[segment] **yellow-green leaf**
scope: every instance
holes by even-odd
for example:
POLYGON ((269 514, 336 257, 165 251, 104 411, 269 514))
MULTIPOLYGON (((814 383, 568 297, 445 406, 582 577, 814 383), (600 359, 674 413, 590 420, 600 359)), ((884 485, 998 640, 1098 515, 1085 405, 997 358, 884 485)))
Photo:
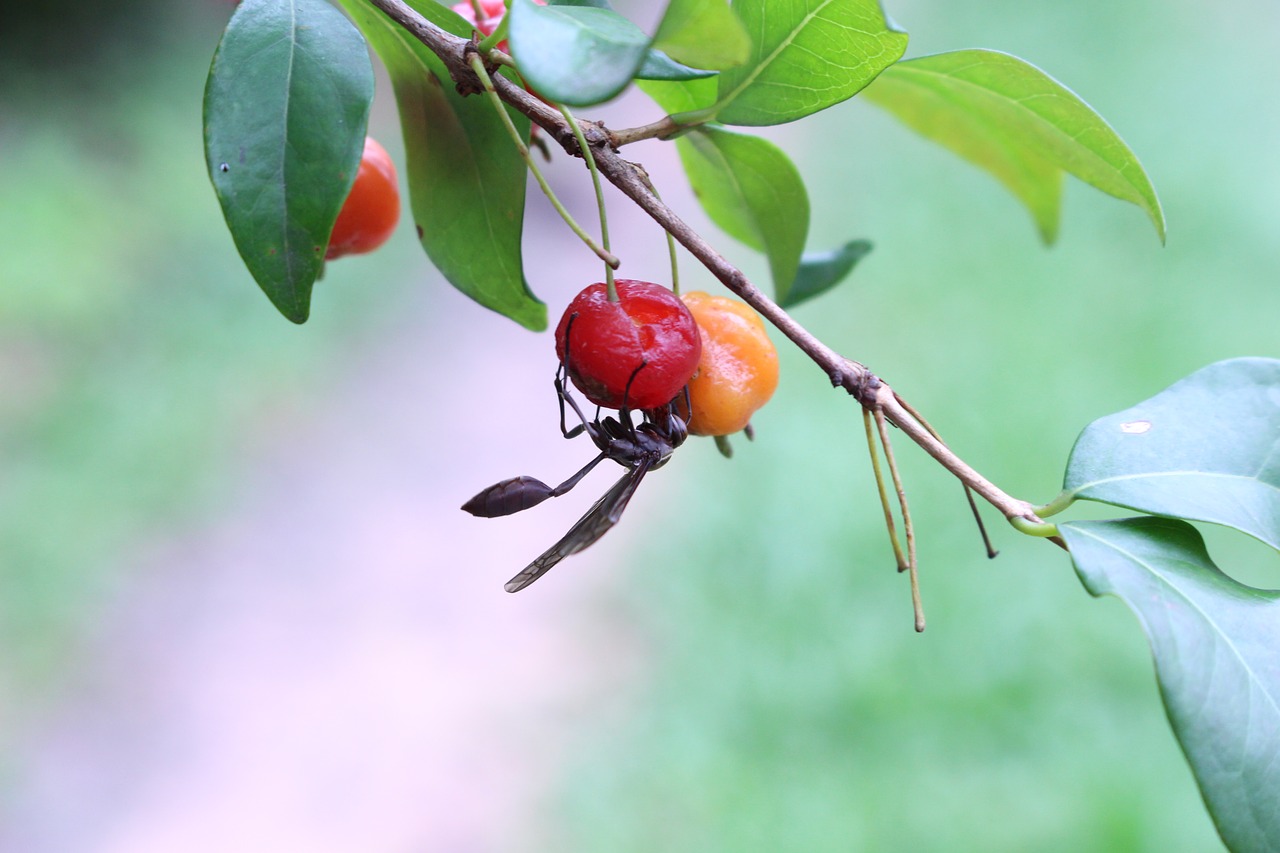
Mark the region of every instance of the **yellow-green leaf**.
POLYGON ((1107 122, 1081 98, 1035 66, 1008 54, 987 50, 961 50, 900 62, 884 71, 864 93, 868 99, 889 111, 911 128, 994 175, 1029 209, 1046 244, 1056 239, 1060 214, 1062 173, 1068 173, 1111 195, 1134 204, 1146 212, 1163 243, 1166 224, 1156 192, 1136 156, 1107 122))
POLYGON ((681 62, 700 68, 721 70, 742 64, 749 56, 751 42, 742 23, 733 12, 725 0, 670 0, 654 39, 653 46, 681 62))

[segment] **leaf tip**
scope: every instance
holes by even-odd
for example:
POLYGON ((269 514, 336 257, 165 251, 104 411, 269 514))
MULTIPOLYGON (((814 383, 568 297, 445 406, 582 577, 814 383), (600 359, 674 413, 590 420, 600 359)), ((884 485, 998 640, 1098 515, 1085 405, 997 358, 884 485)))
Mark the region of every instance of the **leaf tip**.
POLYGON ((530 310, 512 318, 523 327, 531 331, 538 333, 546 331, 548 327, 548 317, 545 303, 538 302, 530 310))
POLYGON ((1037 231, 1043 245, 1047 248, 1054 246, 1059 235, 1059 223, 1056 221, 1051 222, 1037 221, 1037 231))
POLYGON ((1167 231, 1166 222, 1163 211, 1158 199, 1155 199, 1154 207, 1148 211, 1152 223, 1155 228, 1162 247, 1167 246, 1167 231))
POLYGON ((276 306, 284 317, 296 325, 302 325, 306 323, 309 318, 310 308, 309 300, 304 303, 299 304, 288 307, 278 304, 276 306))

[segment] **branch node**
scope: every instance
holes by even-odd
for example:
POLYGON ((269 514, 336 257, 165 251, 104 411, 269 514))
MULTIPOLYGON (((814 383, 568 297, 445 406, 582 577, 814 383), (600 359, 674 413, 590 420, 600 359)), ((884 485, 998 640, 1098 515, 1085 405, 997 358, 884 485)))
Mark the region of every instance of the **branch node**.
POLYGON ((611 135, 602 121, 588 121, 580 121, 584 135, 593 147, 611 146, 611 135))
POLYGON ((457 92, 463 96, 482 94, 485 90, 483 85, 478 76, 470 68, 472 56, 478 56, 484 64, 486 70, 491 76, 496 72, 497 66, 491 63, 488 58, 478 47, 478 43, 474 37, 463 46, 463 59, 468 69, 465 73, 457 69, 453 69, 453 78, 457 92))
POLYGON ((845 359, 843 369, 838 368, 830 373, 833 380, 838 373, 841 377, 840 385, 861 405, 866 409, 875 410, 883 409, 877 398, 877 392, 883 385, 882 381, 873 373, 863 366, 845 359))
MULTIPOLYGON (((887 437, 888 424, 901 431, 985 501, 997 508, 1006 519, 1020 518, 1033 525, 1041 523, 1034 506, 1002 491, 937 439, 892 390, 861 363, 841 356, 816 338, 758 288, 658 198, 642 168, 624 159, 619 152, 621 146, 652 138, 669 139, 712 116, 684 114, 679 125, 668 116, 645 126, 610 131, 598 122, 581 123, 600 174, 651 217, 733 293, 746 302, 818 364, 835 386, 842 387, 856 400, 868 417, 874 415, 881 435, 887 437)), ((486 82, 494 87, 495 97, 523 114, 572 156, 584 156, 564 115, 501 74, 487 82, 478 71, 491 65, 515 65, 509 56, 494 47, 475 70, 469 64, 470 53, 482 54, 474 37, 469 42, 430 23, 402 0, 366 0, 414 36, 440 58, 461 93, 478 93, 486 82)), ((1072 499, 1067 495, 1040 509, 1046 516, 1066 506, 1072 499)), ((1066 547, 1060 536, 1049 535, 1047 539, 1060 547, 1066 547)), ((913 532, 907 533, 908 545, 914 545, 913 532)), ((923 618, 919 615, 917 628, 923 628, 923 618)), ((598 251, 589 237, 583 238, 598 251)), ((522 139, 516 147, 526 147, 522 139)))

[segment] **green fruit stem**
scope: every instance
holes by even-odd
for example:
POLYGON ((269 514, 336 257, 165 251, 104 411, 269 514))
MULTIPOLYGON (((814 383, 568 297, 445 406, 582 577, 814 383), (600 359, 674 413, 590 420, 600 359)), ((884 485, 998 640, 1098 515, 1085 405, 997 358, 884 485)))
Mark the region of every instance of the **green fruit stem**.
MULTIPOLYGON (((598 125, 585 130, 587 136, 597 138, 596 163, 600 174, 672 236, 721 283, 753 308, 821 368, 835 387, 843 389, 863 408, 880 414, 948 471, 1008 519, 1018 518, 1035 524, 1040 521, 1035 506, 1004 491, 962 459, 915 419, 889 385, 863 364, 838 353, 803 327, 650 191, 636 165, 618 154, 617 146, 642 139, 669 136, 692 118, 682 114, 677 122, 668 118, 654 127, 639 128, 632 132, 610 132, 598 125)), ((401 0, 365 0, 435 53, 445 64, 456 83, 467 84, 473 78, 496 101, 505 101, 546 129, 554 141, 561 142, 563 117, 510 80, 497 78, 498 93, 483 67, 476 69, 466 40, 442 31, 401 0)), ((1066 549, 1061 536, 1050 536, 1047 541, 1066 549)), ((522 150, 528 151, 512 124, 511 131, 522 150)), ((495 50, 489 57, 498 62, 507 57, 495 50)))
MULTIPOLYGON (((606 252, 610 251, 610 246, 606 208, 601 181, 594 156, 578 122, 564 105, 557 105, 559 110, 572 130, 582 155, 587 164, 591 174, 596 197, 601 229, 601 244, 606 252)), ((613 272, 618 264, 611 265, 606 262, 605 279, 608 300, 614 304, 618 301, 613 272)))
MULTIPOLYGON (((486 54, 500 43, 507 38, 509 17, 504 15, 494 32, 479 42, 478 47, 481 53, 486 54)), ((473 2, 478 2, 478 0, 473 0, 473 2)))
POLYGON ((1072 493, 1064 491, 1047 504, 1043 506, 1034 508, 1035 514, 1042 518, 1046 518, 1056 514, 1064 510, 1073 503, 1075 499, 1072 493))
MULTIPOLYGON (((675 237, 669 232, 664 229, 664 233, 668 247, 671 270, 671 287, 674 294, 680 296, 678 258, 675 237)), ((656 198, 661 199, 648 174, 642 170, 641 178, 645 185, 656 198)))
POLYGON ((1009 518, 1010 524, 1017 530, 1026 535, 1042 538, 1051 538, 1060 535, 1056 525, 1044 522, 1034 522, 1028 519, 1016 516, 1009 518))
POLYGON ((620 266, 620 260, 608 251, 607 244, 603 247, 597 244, 593 239, 574 219, 554 193, 543 176, 522 136, 509 115, 503 102, 497 94, 492 81, 479 54, 472 53, 468 63, 481 82, 487 97, 494 106, 527 166, 554 208, 570 228, 606 265, 609 285, 612 292, 612 270, 620 266))

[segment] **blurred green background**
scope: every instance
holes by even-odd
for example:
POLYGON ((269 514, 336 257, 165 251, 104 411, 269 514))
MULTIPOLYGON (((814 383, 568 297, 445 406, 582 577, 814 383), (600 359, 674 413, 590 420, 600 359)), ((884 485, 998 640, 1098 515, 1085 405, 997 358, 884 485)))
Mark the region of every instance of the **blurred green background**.
MULTIPOLYGON (((897 446, 918 529, 928 632, 913 633, 906 579, 895 574, 870 479, 858 413, 798 353, 783 347, 783 386, 731 463, 696 441, 635 500, 614 547, 577 556, 540 585, 588 583, 568 620, 578 645, 567 659, 534 645, 508 655, 554 680, 589 660, 588 676, 548 710, 527 712, 505 760, 539 765, 513 814, 488 789, 460 789, 478 834, 445 837, 422 800, 410 842, 358 849, 1202 851, 1219 845, 1163 714, 1142 632, 1118 601, 1089 599, 1057 549, 1015 535, 987 513, 1002 556, 986 560, 959 486, 903 440, 897 446)), ((38 788, 46 740, 86 697, 84 682, 108 648, 121 597, 186 581, 192 566, 139 556, 244 512, 251 482, 313 433, 308 424, 337 409, 361 423, 359 388, 383 383, 398 340, 457 340, 435 360, 408 365, 432 377, 433 391, 405 424, 431 452, 469 462, 465 483, 447 485, 450 507, 518 463, 542 477, 544 448, 559 441, 549 409, 513 414, 517 384, 549 397, 550 362, 521 371, 523 353, 551 347, 450 292, 415 246, 410 224, 379 254, 343 262, 318 287, 313 320, 300 329, 278 317, 241 267, 205 175, 199 125, 203 79, 230 2, 115 6, 96 37, 61 38, 52 20, 21 19, 0 67, 0 613, 0 815, 21 815, 21 839, 45 839, 38 788), (492 460, 506 445, 520 463, 492 460)), ((836 349, 869 365, 923 412, 963 457, 1010 493, 1040 503, 1054 497, 1073 438, 1091 419, 1138 402, 1208 362, 1244 354, 1280 356, 1279 111, 1272 108, 1280 75, 1280 6, 1240 0, 1216 8, 1142 0, 1049 4, 899 0, 887 10, 912 36, 908 57, 969 46, 1002 49, 1032 61, 1091 102, 1139 155, 1161 196, 1170 229, 1164 249, 1141 212, 1069 180, 1060 242, 1046 251, 1027 216, 995 182, 857 101, 769 135, 788 149, 808 181, 814 212, 812 249, 866 236, 877 248, 842 289, 796 310, 797 318, 836 349)), ((558 258, 579 250, 534 198, 529 280, 556 317, 582 279, 555 280, 558 258)), ((1206 531, 1219 565, 1246 582, 1275 587, 1275 555, 1217 531, 1206 531)), ((546 518, 449 532, 464 553, 480 536, 515 537, 516 554, 534 553, 564 529, 546 518)), ((695 224, 702 223, 667 153, 653 142, 633 151, 695 224)), ((402 675, 447 693, 470 689, 406 655, 402 675)), ((372 123, 396 155, 401 151, 385 85, 372 123)), ((464 567, 492 595, 518 565, 464 567)), ((587 215, 582 173, 560 162, 552 172, 587 215)), ((661 276, 660 242, 650 225, 619 215, 635 231, 661 276)), ((767 279, 761 259, 708 231, 754 278, 767 279)), ((643 101, 629 100, 609 114, 612 126, 652 119, 643 101)), ((443 472, 425 465, 410 478, 427 494, 446 490, 443 472)), ((147 675, 124 666, 113 684, 128 693, 147 675)), ((542 606, 532 592, 503 603, 503 614, 542 606)), ((396 778, 350 771, 352 783, 394 786, 396 778)), ((423 771, 466 781, 467 771, 445 765, 423 771)), ((499 704, 520 714, 521 682, 499 704)), ((465 625, 465 607, 433 601, 465 625)), ((335 465, 322 451, 299 465, 335 465)), ((713 286, 685 263, 693 286, 713 286)), ((277 850, 295 838, 277 826, 277 850)), ((450 531, 454 518, 421 519, 450 531)), ((342 465, 331 481, 340 502, 342 465)))

